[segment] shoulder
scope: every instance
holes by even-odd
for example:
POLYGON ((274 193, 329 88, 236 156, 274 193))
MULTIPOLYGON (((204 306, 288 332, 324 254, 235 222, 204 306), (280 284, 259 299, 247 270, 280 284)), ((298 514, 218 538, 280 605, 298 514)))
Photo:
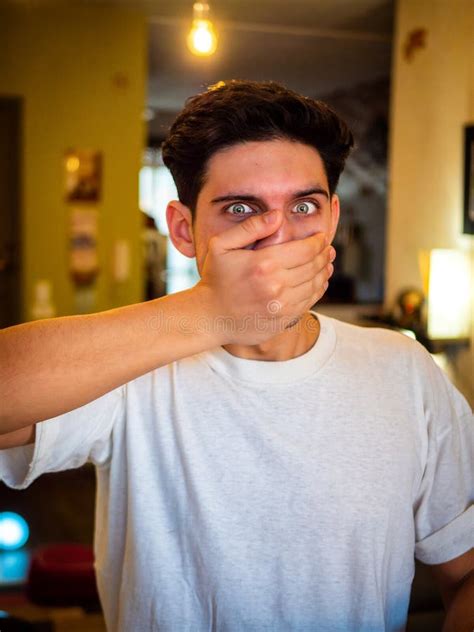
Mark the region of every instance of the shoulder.
POLYGON ((416 358, 417 361, 421 361, 429 355, 423 346, 414 339, 397 331, 385 328, 361 326, 341 321, 335 318, 317 314, 323 325, 334 329, 336 335, 338 351, 347 355, 360 354, 382 362, 386 361, 394 363, 403 359, 416 358))
POLYGON ((472 416, 472 410, 463 395, 456 389, 425 347, 416 340, 397 331, 383 328, 359 326, 318 314, 323 326, 334 328, 336 336, 336 354, 340 365, 347 365, 352 372, 358 370, 375 381, 388 380, 392 389, 406 386, 415 398, 420 400, 421 405, 426 408, 444 410, 448 407, 455 410, 459 416, 472 416))

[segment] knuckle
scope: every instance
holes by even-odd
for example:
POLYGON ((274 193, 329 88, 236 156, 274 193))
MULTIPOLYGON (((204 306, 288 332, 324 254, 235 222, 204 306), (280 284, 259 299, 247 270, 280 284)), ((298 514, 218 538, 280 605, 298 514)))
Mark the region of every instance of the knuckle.
POLYGON ((257 263, 255 267, 255 271, 256 275, 260 277, 268 275, 271 271, 271 262, 267 259, 262 259, 257 263))
POLYGON ((252 235, 255 231, 255 221, 256 221, 254 216, 253 216, 246 219, 240 224, 243 230, 252 235))
POLYGON ((280 282, 276 281, 272 281, 268 286, 268 291, 271 297, 274 298, 279 296, 282 290, 282 285, 280 282))

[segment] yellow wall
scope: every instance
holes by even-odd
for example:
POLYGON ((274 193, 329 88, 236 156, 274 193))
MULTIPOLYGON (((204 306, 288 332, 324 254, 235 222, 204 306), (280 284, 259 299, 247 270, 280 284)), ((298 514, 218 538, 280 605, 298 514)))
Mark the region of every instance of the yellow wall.
MULTIPOLYGON (((470 251, 474 265, 474 237, 462 234, 463 176, 463 125, 474 121, 474 2, 468 0, 398 0, 393 66, 390 155, 390 184, 386 271, 386 306, 392 306, 397 292, 408 286, 422 286, 418 265, 419 249, 452 248, 470 251), (426 46, 415 53, 411 62, 404 59, 403 52, 408 33, 417 28, 427 29, 426 46)), ((452 367, 452 379, 469 399, 474 403, 474 315, 472 321, 471 350, 459 353, 452 367)))
POLYGON ((142 300, 142 274, 140 258, 140 218, 138 212, 138 175, 144 138, 143 112, 145 100, 146 65, 146 19, 136 12, 110 7, 76 8, 36 8, 7 9, 0 13, 0 96, 23 96, 22 186, 23 304, 23 320, 30 319, 34 283, 41 278, 51 279, 58 316, 75 312, 75 291, 69 276, 68 232, 70 207, 64 200, 63 156, 67 147, 102 150, 104 165, 102 198, 99 204, 99 258, 101 270, 96 285, 94 311, 142 300), (119 283, 112 282, 111 263, 114 239, 129 239, 131 250, 131 274, 129 280, 119 283), (123 81, 114 81, 118 73, 123 81))

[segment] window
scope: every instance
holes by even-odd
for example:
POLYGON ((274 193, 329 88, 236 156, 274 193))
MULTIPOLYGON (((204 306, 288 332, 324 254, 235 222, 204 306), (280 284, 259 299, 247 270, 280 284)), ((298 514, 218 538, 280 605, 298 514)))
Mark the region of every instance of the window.
POLYGON ((173 199, 177 199, 177 192, 170 172, 163 164, 161 156, 161 150, 149 147, 145 152, 139 182, 140 208, 154 219, 160 233, 167 236, 166 289, 167 294, 173 293, 190 288, 196 284, 200 278, 197 268, 195 258, 188 258, 181 254, 174 246, 169 238, 169 233, 166 218, 166 207, 168 202, 173 199))

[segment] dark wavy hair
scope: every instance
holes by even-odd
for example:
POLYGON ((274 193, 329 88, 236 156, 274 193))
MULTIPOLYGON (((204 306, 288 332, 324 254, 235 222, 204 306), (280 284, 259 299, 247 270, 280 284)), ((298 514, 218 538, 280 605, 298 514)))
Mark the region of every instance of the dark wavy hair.
POLYGON ((210 158, 218 151, 240 143, 281 139, 300 142, 316 149, 322 158, 331 196, 335 191, 345 162, 354 144, 352 132, 344 121, 324 102, 305 97, 274 82, 262 82, 231 80, 215 84, 206 91, 190 98, 170 129, 169 134, 162 146, 163 161, 173 176, 180 201, 194 212, 199 193, 205 181, 207 166, 210 158))

